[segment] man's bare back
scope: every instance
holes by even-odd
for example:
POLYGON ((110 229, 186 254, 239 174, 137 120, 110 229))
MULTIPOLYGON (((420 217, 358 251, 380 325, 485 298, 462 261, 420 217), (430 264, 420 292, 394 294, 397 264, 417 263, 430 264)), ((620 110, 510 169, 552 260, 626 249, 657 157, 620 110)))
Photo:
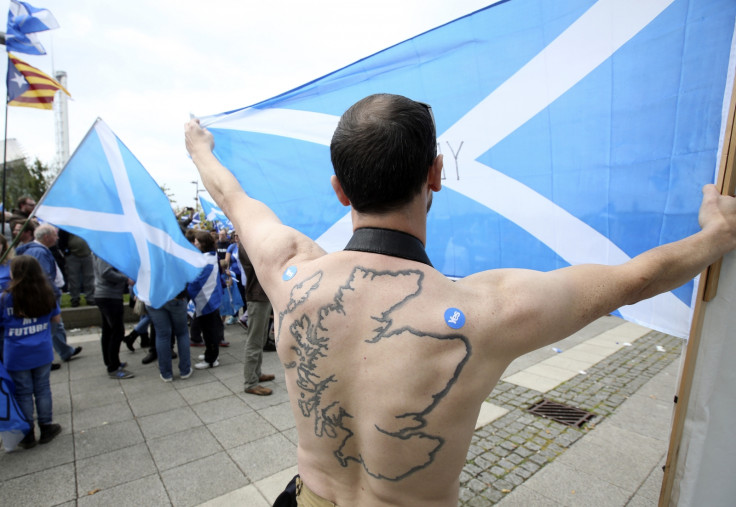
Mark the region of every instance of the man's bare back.
MULTIPOLYGON (((327 254, 312 240, 283 224, 266 205, 247 196, 236 180, 213 156, 213 137, 194 120, 186 126, 187 147, 208 191, 234 224, 277 315, 277 350, 285 370, 287 387, 299 437, 297 467, 305 485, 322 498, 342 506, 379 505, 424 505, 449 506, 457 504, 459 479, 481 403, 488 396, 508 364, 522 354, 564 338, 606 313, 680 286, 736 246, 736 199, 720 195, 712 184, 704 187, 699 219, 702 230, 682 240, 652 249, 619 266, 577 265, 545 273, 511 269, 483 271, 454 283, 424 263, 359 250, 327 254)), ((398 96, 379 95, 363 99, 350 108, 341 119, 331 144, 335 173, 331 181, 339 202, 350 207, 354 230, 382 228, 413 236, 420 245, 426 244, 426 218, 434 193, 441 189, 442 155, 437 155, 435 130, 429 106, 398 96)))
POLYGON ((458 480, 480 405, 507 365, 502 359, 491 365, 474 360, 474 348, 479 348, 477 331, 480 327, 467 322, 479 312, 472 302, 463 300, 463 291, 435 270, 421 263, 369 253, 339 252, 296 266, 296 275, 273 292, 273 303, 278 322, 277 351, 285 369, 286 381, 299 434, 299 459, 302 478, 315 492, 342 505, 368 504, 377 498, 386 503, 405 504, 421 492, 424 505, 452 505, 457 503, 458 480), (463 313, 467 324, 455 329, 444 319, 447 309, 463 313))

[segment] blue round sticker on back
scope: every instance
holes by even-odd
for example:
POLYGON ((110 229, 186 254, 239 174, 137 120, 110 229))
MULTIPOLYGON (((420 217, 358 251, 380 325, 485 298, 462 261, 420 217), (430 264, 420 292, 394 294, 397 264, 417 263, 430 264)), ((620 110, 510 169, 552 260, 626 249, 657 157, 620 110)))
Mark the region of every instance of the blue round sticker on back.
POLYGON ((284 272, 282 276, 282 280, 285 281, 291 280, 296 274, 297 272, 297 267, 295 266, 289 266, 284 272))
POLYGON ((450 327, 454 329, 459 329, 463 327, 465 323, 465 316, 462 311, 456 308, 448 308, 445 312, 444 317, 446 324, 450 327))

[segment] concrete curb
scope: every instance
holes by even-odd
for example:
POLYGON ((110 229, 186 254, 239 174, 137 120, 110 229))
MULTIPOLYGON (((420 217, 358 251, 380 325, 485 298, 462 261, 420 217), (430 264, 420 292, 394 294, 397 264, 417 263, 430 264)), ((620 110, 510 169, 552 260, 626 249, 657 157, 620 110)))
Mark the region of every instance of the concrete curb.
MULTIPOLYGON (((83 328, 94 326, 100 326, 101 322, 101 317, 97 306, 82 306, 74 308, 63 308, 61 314, 66 329, 83 328)), ((128 305, 124 305, 124 322, 129 323, 137 322, 139 318, 128 305)))

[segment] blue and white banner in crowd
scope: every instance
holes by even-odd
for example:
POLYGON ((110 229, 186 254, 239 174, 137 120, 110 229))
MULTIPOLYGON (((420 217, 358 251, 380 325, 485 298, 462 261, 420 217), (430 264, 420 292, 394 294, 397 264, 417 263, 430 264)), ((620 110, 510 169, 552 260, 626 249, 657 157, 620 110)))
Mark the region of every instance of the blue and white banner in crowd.
POLYGON ((214 312, 220 308, 223 293, 221 285, 217 256, 215 252, 208 252, 202 255, 207 264, 205 268, 197 278, 187 286, 189 296, 195 305, 195 312, 197 316, 205 315, 214 312))
POLYGON ((200 216, 200 212, 195 212, 190 223, 187 226, 188 229, 196 229, 200 228, 201 219, 200 216))
POLYGON ((199 201, 205 215, 205 219, 212 222, 217 226, 217 230, 219 231, 221 227, 219 226, 223 226, 228 230, 233 230, 233 225, 224 213, 215 203, 200 195, 199 197, 199 201))
MULTIPOLYGON (((391 47, 295 89, 252 106, 201 119, 215 137, 215 154, 235 175, 249 194, 270 206, 284 222, 318 241, 327 251, 342 250, 351 233, 349 215, 332 194, 329 143, 339 117, 354 102, 372 93, 398 93, 431 105, 437 122, 439 150, 444 154, 444 189, 435 196, 428 227, 427 251, 434 265, 448 276, 460 277, 491 268, 515 267, 548 270, 581 263, 619 264, 646 250, 696 232, 702 185, 714 181, 732 83, 732 56, 736 1, 722 0, 507 0, 490 6, 391 47)), ((681 337, 688 333, 694 289, 693 281, 676 290, 618 311, 625 318, 681 337)))
POLYGON ((35 215, 85 239, 94 253, 137 282, 134 288, 138 298, 154 307, 159 307, 182 291, 187 283, 195 279, 206 265, 204 257, 183 235, 166 195, 142 165, 101 119, 97 119, 93 126, 37 206, 35 215))

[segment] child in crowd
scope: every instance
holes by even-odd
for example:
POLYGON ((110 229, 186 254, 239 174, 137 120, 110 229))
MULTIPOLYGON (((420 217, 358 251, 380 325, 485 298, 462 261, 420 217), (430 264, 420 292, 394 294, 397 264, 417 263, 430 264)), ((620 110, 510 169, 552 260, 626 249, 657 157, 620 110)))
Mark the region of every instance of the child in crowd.
POLYGON ((33 257, 21 254, 12 260, 10 266, 11 279, 7 289, 0 296, 0 323, 4 328, 4 363, 15 385, 15 397, 22 413, 32 427, 18 445, 26 450, 36 445, 34 426, 34 399, 40 431, 39 444, 48 443, 61 432, 61 425, 52 423, 52 397, 49 380, 53 355, 50 322, 60 323, 60 310, 49 282, 38 261, 33 257))

